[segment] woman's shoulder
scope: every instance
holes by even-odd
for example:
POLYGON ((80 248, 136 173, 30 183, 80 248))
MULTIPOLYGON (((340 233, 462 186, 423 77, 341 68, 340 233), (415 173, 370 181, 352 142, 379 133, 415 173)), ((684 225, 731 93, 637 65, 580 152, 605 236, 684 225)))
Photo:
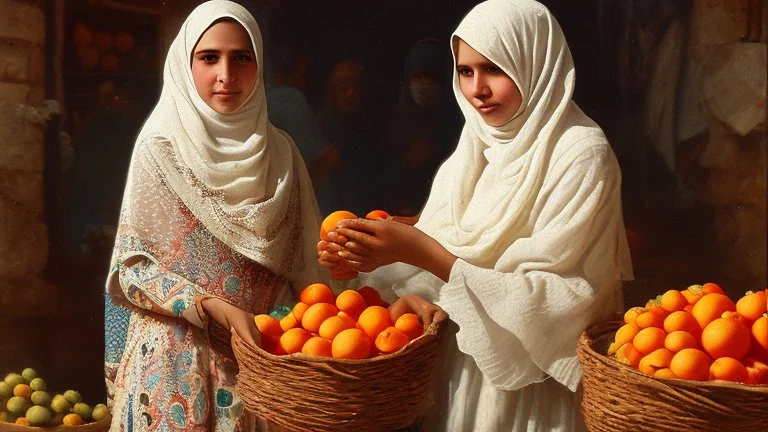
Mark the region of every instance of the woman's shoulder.
POLYGON ((567 117, 553 152, 553 159, 567 163, 575 163, 581 161, 592 161, 596 163, 606 163, 614 159, 611 147, 604 133, 600 127, 574 104, 567 117))

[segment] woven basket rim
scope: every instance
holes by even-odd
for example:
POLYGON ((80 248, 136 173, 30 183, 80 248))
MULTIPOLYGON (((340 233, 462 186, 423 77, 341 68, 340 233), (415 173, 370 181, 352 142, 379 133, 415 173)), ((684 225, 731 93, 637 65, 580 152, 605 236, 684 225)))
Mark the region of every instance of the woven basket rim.
POLYGON ((662 379, 650 376, 631 366, 623 363, 612 357, 596 351, 592 346, 596 338, 603 336, 608 332, 618 329, 624 322, 621 320, 611 320, 598 323, 591 326, 586 329, 579 338, 578 343, 578 347, 586 355, 598 358, 614 367, 624 374, 630 374, 638 379, 650 379, 664 384, 707 389, 713 389, 722 388, 742 390, 761 393, 768 393, 768 384, 761 384, 757 385, 724 381, 700 381, 677 378, 664 378, 662 379))
POLYGON ((251 344, 242 339, 238 333, 233 327, 231 330, 233 342, 232 345, 236 357, 241 346, 259 352, 260 355, 274 361, 284 361, 289 360, 310 363, 356 364, 365 364, 386 361, 391 358, 398 357, 433 338, 437 337, 439 331, 442 326, 439 322, 433 322, 425 329, 423 334, 409 342, 397 351, 392 353, 376 355, 378 356, 362 359, 344 359, 329 357, 322 357, 306 355, 300 352, 292 354, 275 355, 265 350, 260 346, 251 344))

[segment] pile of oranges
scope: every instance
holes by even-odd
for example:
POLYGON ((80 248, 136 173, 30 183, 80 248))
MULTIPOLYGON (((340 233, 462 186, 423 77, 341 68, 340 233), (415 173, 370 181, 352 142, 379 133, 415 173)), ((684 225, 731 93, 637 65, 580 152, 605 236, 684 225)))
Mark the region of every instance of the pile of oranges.
MULTIPOLYGON (((356 219, 358 216, 349 211, 343 210, 338 210, 328 215, 322 222, 320 228, 320 240, 331 241, 327 234, 335 229, 338 222, 345 219, 356 219)), ((340 280, 347 280, 355 278, 358 273, 354 270, 343 264, 333 269, 330 275, 333 279, 340 280)), ((366 214, 365 219, 374 220, 386 220, 392 218, 385 210, 373 210, 366 214)))
POLYGON ((683 290, 670 290, 650 301, 643 307, 631 307, 624 315, 624 324, 617 331, 608 353, 620 361, 656 378, 674 378, 703 381, 712 380, 728 381, 756 385, 768 383, 768 290, 747 293, 734 303, 715 282, 701 285, 693 285, 683 290))
POLYGON ((423 333, 423 325, 415 314, 406 313, 393 320, 390 316, 387 303, 383 301, 375 289, 367 286, 354 290, 345 290, 336 296, 327 285, 320 283, 308 285, 300 294, 300 300, 289 313, 279 320, 267 314, 261 314, 254 317, 255 322, 261 334, 261 347, 273 355, 285 355, 299 353, 311 356, 347 359, 364 359, 395 352, 423 333))

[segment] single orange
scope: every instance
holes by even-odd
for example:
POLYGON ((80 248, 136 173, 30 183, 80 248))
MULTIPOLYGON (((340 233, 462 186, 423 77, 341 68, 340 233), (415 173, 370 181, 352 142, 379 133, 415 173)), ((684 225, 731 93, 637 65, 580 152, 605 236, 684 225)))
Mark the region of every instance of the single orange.
POLYGON ((332 357, 346 359, 361 359, 368 358, 371 353, 372 342, 368 336, 362 330, 355 328, 341 331, 332 341, 332 357))
POLYGON ((378 210, 373 210, 366 214, 365 218, 371 220, 386 220, 390 218, 391 217, 389 213, 383 210, 376 209, 378 210))
POLYGON ((768 365, 762 361, 752 358, 745 358, 742 363, 747 367, 748 377, 747 384, 756 385, 763 385, 768 384, 768 365))
POLYGON ((731 357, 737 359, 741 358, 750 350, 751 336, 749 329, 735 320, 726 318, 717 318, 709 323, 704 329, 701 336, 702 346, 707 353, 714 359, 722 357, 731 357))
POLYGON ((339 210, 331 213, 322 221, 320 229, 320 238, 323 240, 330 241, 330 238, 326 237, 328 233, 335 230, 338 222, 345 219, 354 219, 358 217, 355 214, 351 212, 343 210, 339 210))
POLYGON ((660 348, 644 356, 639 362, 638 369, 642 372, 653 377, 657 370, 668 367, 674 355, 673 352, 665 348, 660 348))
POLYGON ((15 420, 14 424, 26 426, 30 426, 30 424, 26 417, 20 417, 15 420))
POLYGON ((276 355, 283 355, 287 354, 280 344, 280 338, 266 335, 262 335, 261 340, 261 347, 266 351, 271 354, 276 355))
POLYGON ((688 300, 689 304, 694 304, 705 294, 702 290, 702 285, 691 285, 685 290, 681 290, 681 294, 688 300))
POLYGON ((27 384, 17 384, 13 389, 13 394, 14 396, 18 396, 26 398, 30 397, 33 391, 31 387, 27 384))
POLYGON ((303 328, 293 328, 286 331, 280 338, 280 344, 287 354, 293 354, 301 351, 303 346, 308 340, 312 338, 312 334, 303 328))
POLYGON ((682 293, 678 290, 671 289, 673 290, 669 290, 662 295, 660 300, 662 308, 668 312, 672 313, 673 312, 682 310, 687 304, 688 306, 688 301, 682 293))
POLYGON ((673 352, 677 352, 687 348, 701 348, 697 338, 686 331, 678 330, 669 333, 666 337, 663 346, 673 352))
POLYGON ((299 323, 302 319, 304 314, 309 307, 309 305, 305 303, 300 301, 301 302, 297 302, 292 311, 292 313, 296 319, 299 323))
POLYGON ((664 342, 667 334, 663 329, 656 327, 649 327, 640 330, 635 336, 632 341, 632 344, 641 352, 646 355, 660 348, 664 348, 664 342))
POLYGON ((338 314, 338 310, 335 305, 326 303, 317 303, 310 306, 303 315, 301 322, 302 327, 306 330, 313 333, 318 333, 320 327, 325 320, 338 314))
POLYGON ((735 311, 736 307, 732 300, 723 294, 715 293, 710 293, 703 296, 695 303, 691 311, 691 313, 697 321, 702 329, 703 329, 712 321, 720 317, 725 311, 735 311))
POLYGON ((642 313, 637 316, 635 320, 635 324, 641 329, 650 327, 654 327, 663 328, 664 321, 668 315, 668 312, 661 308, 655 308, 642 313))
POLYGON ((393 326, 390 326, 378 334, 374 344, 377 349, 383 353, 392 353, 397 351, 406 345, 409 341, 408 336, 393 326))
POLYGON ((365 301, 368 306, 384 306, 385 303, 382 299, 379 293, 375 288, 368 286, 364 286, 355 290, 362 295, 365 301))
POLYGON ((616 332, 614 340, 618 347, 619 347, 628 342, 631 342, 640 330, 639 326, 634 322, 623 325, 616 332))
POLYGON ((629 309, 624 313, 624 321, 627 325, 628 324, 635 321, 638 315, 646 311, 645 310, 645 309, 641 307, 633 307, 629 309))
POLYGON ((296 318, 293 313, 289 313, 279 321, 280 327, 284 332, 290 329, 299 327, 300 323, 296 318))
POLYGON ((755 348, 759 348, 763 352, 768 354, 768 316, 762 316, 753 322, 751 326, 751 332, 753 344, 755 348))
POLYGON ((347 322, 353 327, 355 327, 356 323, 356 318, 354 318, 345 312, 343 311, 339 311, 337 315, 337 316, 341 318, 347 322))
POLYGON ((672 312, 672 313, 665 318, 663 326, 664 330, 670 333, 677 331, 684 331, 696 336, 700 335, 701 331, 701 328, 693 315, 683 310, 672 312))
POLYGON ((260 314, 254 316, 254 320, 255 324, 262 336, 270 336, 278 338, 282 335, 283 331, 278 320, 267 314, 260 314))
POLYGON ((710 367, 710 380, 719 380, 743 383, 747 382, 749 378, 748 372, 746 366, 736 359, 728 357, 722 357, 714 360, 710 367))
POLYGON ((350 289, 342 292, 336 297, 335 303, 338 310, 342 311, 355 318, 356 319, 364 309, 368 306, 363 297, 359 292, 350 289))
POLYGON ((332 344, 331 340, 319 336, 315 336, 306 341, 303 346, 301 350, 302 353, 310 356, 323 357, 332 357, 332 344))
POLYGON ((703 381, 708 380, 710 366, 712 362, 711 358, 703 351, 693 348, 686 348, 676 353, 670 363, 669 367, 676 376, 683 379, 703 381))
POLYGON ((302 302, 309 306, 318 303, 326 303, 335 304, 335 296, 332 290, 326 285, 322 283, 315 283, 308 286, 302 290, 299 296, 301 302, 302 302))
POLYGON ((347 320, 337 315, 334 315, 323 321, 318 330, 319 336, 332 340, 341 331, 355 327, 355 323, 347 320))
POLYGON ((65 415, 62 420, 62 424, 68 426, 77 426, 82 425, 85 423, 84 421, 78 414, 74 413, 70 413, 70 414, 65 415))
POLYGON ((616 353, 616 359, 625 364, 627 364, 637 368, 641 359, 642 359, 643 355, 630 341, 619 348, 616 353))
POLYGON ((410 340, 412 340, 422 335, 424 331, 424 327, 416 314, 410 313, 406 313, 397 318, 393 326, 408 336, 410 340))
POLYGON ((387 309, 380 306, 368 306, 360 315, 357 322, 357 326, 361 329, 373 340, 377 337, 379 333, 392 325, 392 323, 387 309))
POLYGON ((660 379, 676 379, 677 377, 668 367, 667 368, 663 368, 656 371, 654 375, 655 378, 660 379))
POLYGON ((721 294, 725 294, 724 290, 718 285, 710 282, 711 283, 706 283, 701 286, 701 289, 704 294, 716 293, 721 294))
POLYGON ((746 319, 753 322, 757 320, 768 311, 768 306, 767 308, 768 300, 765 290, 747 294, 736 302, 736 311, 746 319))

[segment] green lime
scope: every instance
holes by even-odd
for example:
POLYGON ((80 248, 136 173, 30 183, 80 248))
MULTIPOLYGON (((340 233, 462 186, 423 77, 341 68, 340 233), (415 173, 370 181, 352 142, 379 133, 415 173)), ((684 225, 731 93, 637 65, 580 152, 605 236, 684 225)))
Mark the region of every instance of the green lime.
POLYGON ((43 390, 39 390, 31 393, 31 401, 36 405, 48 407, 51 405, 52 399, 49 393, 43 390))
POLYGON ((92 417, 94 421, 99 421, 105 418, 109 415, 110 411, 108 407, 104 404, 97 404, 93 409, 92 413, 92 417))
POLYGON ((52 413, 48 408, 36 405, 29 408, 26 412, 25 416, 27 420, 31 426, 38 426, 47 425, 50 421, 52 417, 52 413))
POLYGON ((26 399, 20 396, 14 396, 7 401, 6 408, 11 414, 20 415, 24 414, 28 408, 29 404, 26 399))
POLYGON ((22 372, 21 374, 28 384, 30 382, 37 377, 37 373, 34 369, 30 368, 25 368, 22 372))
POLYGON ((36 391, 41 390, 46 390, 47 386, 46 381, 42 378, 39 377, 32 379, 29 384, 32 389, 36 391))
POLYGON ((79 402, 73 406, 72 411, 80 416, 83 420, 87 421, 91 419, 92 415, 92 410, 91 406, 83 402, 79 402))
POLYGON ((64 413, 64 414, 68 413, 72 405, 62 394, 58 394, 53 397, 50 406, 54 412, 59 413, 64 413))
POLYGON ((80 393, 74 390, 68 390, 64 392, 63 396, 73 405, 82 401, 82 397, 81 397, 80 393))

